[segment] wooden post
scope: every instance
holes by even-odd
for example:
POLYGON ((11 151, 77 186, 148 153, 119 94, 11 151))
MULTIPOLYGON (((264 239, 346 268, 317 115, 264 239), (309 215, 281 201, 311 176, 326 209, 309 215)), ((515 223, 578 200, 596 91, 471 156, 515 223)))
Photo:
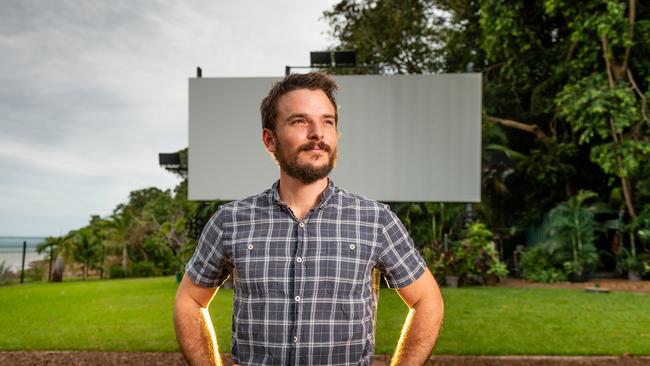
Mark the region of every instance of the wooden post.
POLYGON ((26 241, 24 241, 23 244, 22 259, 21 276, 20 283, 22 284, 24 281, 25 261, 26 253, 26 241))

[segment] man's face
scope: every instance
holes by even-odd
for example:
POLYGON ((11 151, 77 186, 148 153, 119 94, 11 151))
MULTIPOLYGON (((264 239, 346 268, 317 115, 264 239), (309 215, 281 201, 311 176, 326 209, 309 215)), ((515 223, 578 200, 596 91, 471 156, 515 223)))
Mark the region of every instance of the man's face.
POLYGON ((275 133, 264 129, 263 139, 268 151, 274 153, 281 169, 288 175, 308 184, 328 176, 335 164, 336 159, 338 134, 336 126, 336 110, 324 92, 320 90, 298 89, 284 95, 278 99, 277 112, 277 118, 275 122, 275 133))

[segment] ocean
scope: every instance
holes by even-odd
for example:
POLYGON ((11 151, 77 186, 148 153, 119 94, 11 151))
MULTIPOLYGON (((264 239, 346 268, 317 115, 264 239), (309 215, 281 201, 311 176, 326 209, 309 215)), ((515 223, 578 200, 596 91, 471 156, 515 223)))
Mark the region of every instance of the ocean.
POLYGON ((6 237, 0 236, 0 262, 1 264, 4 260, 6 265, 10 266, 13 272, 20 271, 21 267, 22 259, 23 242, 27 242, 26 250, 25 267, 28 268, 31 261, 40 260, 44 258, 46 254, 37 254, 36 249, 37 245, 43 241, 44 237, 6 237))

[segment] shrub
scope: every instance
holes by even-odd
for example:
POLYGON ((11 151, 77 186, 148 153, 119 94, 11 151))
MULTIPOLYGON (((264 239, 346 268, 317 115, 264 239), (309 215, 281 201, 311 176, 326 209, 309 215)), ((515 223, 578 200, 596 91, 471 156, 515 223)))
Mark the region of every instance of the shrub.
POLYGON ((526 250, 521 259, 522 274, 523 278, 530 281, 551 283, 561 281, 566 281, 568 276, 560 269, 556 263, 557 259, 554 258, 547 244, 541 244, 526 250))
POLYGON ((123 269, 121 265, 114 265, 110 267, 109 272, 109 278, 125 278, 127 274, 127 272, 123 269))
POLYGON ((2 261, 1 263, 0 261, 0 285, 4 285, 8 283, 10 280, 12 276, 12 274, 9 267, 6 263, 6 261, 2 261))
POLYGON ((427 265, 432 274, 438 278, 446 274, 446 268, 444 260, 444 251, 441 247, 440 243, 435 242, 431 245, 427 245, 421 249, 421 254, 427 265))
POLYGON ((499 256, 492 238, 492 233, 483 223, 475 222, 468 225, 465 234, 465 238, 453 248, 451 257, 454 257, 453 265, 455 274, 470 282, 483 282, 488 275, 495 275, 498 277, 505 277, 508 272, 504 264, 499 260, 499 256))
POLYGON ((159 274, 154 263, 146 261, 138 262, 132 264, 129 269, 129 277, 150 277, 159 275, 159 274))
POLYGON ((573 280, 578 281, 587 279, 595 270, 598 260, 598 254, 594 243, 596 223, 594 217, 597 206, 585 206, 585 202, 597 196, 594 192, 582 190, 568 200, 559 204, 549 212, 549 229, 547 234, 550 240, 548 244, 552 254, 562 258, 560 262, 554 262, 557 268, 563 268, 565 273, 573 280))
POLYGON ((44 268, 39 264, 32 264, 26 271, 26 276, 32 281, 37 282, 42 281, 45 273, 44 268))

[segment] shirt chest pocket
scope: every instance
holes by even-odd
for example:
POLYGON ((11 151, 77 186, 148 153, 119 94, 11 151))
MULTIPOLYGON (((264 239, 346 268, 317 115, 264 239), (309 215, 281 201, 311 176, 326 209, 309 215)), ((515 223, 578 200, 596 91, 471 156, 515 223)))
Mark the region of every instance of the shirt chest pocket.
POLYGON ((275 293, 282 292, 286 283, 287 269, 287 258, 273 250, 272 243, 260 241, 252 241, 248 242, 242 242, 234 244, 233 251, 234 255, 235 281, 236 290, 242 295, 255 296, 260 296, 275 293))
POLYGON ((365 284, 371 281, 370 272, 374 266, 373 257, 373 247, 368 244, 351 240, 341 240, 328 243, 327 252, 327 264, 326 269, 327 287, 330 291, 339 295, 353 295, 358 294, 362 291, 365 284))

